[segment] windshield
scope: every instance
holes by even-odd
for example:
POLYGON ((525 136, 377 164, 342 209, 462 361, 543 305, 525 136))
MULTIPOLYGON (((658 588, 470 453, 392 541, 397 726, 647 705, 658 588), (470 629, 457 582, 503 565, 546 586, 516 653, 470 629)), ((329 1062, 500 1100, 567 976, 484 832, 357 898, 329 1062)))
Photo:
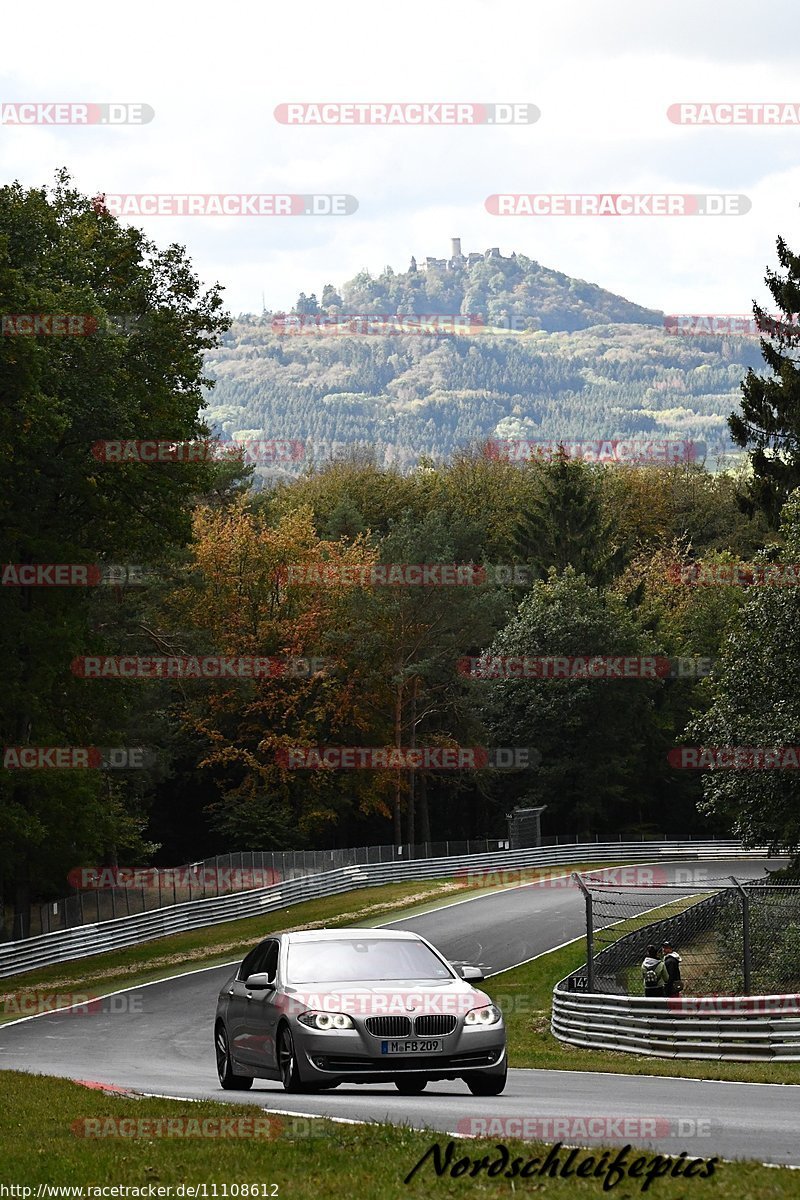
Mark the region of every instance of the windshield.
POLYGON ((392 940, 375 938, 362 941, 344 940, 338 941, 314 941, 290 944, 287 969, 288 982, 292 984, 369 981, 413 981, 453 979, 453 974, 446 964, 423 943, 415 940, 392 940))

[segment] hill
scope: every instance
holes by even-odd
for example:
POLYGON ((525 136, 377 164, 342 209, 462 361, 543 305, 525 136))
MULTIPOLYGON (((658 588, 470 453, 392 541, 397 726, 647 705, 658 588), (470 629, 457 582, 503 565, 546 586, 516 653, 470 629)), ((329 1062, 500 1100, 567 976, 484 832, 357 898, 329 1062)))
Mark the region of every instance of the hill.
MULTIPOLYGON (((294 311, 300 315, 299 329, 286 322, 284 314, 241 315, 208 360, 207 370, 217 383, 209 398, 208 419, 225 439, 299 439, 307 445, 306 457, 325 458, 350 446, 369 447, 379 462, 410 469, 422 455, 438 458, 487 439, 587 440, 636 438, 703 442, 711 461, 732 451, 725 419, 739 401, 739 384, 747 369, 761 364, 757 338, 683 337, 665 331, 663 314, 541 265, 522 255, 502 256, 495 250, 464 256, 456 239, 451 259, 430 259, 402 274, 361 272, 338 290, 327 284, 319 298, 301 293, 294 311), (412 315, 474 314, 479 321, 471 335, 407 333, 412 315), (347 323, 354 314, 400 314, 402 330, 364 333, 365 323, 347 323)), ((259 468, 262 475, 299 470, 301 463, 259 468)))

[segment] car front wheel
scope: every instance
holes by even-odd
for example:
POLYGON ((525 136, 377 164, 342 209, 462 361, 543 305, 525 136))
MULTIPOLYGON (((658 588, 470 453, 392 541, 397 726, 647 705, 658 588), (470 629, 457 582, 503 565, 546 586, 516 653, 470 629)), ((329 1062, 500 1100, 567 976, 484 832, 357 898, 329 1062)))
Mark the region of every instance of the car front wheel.
POLYGON ((397 1089, 402 1095, 411 1095, 420 1094, 425 1088, 428 1081, 423 1075, 412 1075, 396 1077, 394 1082, 397 1089))
POLYGON ((474 1073, 464 1078, 471 1093, 477 1096, 493 1096, 501 1094, 506 1086, 507 1078, 507 1068, 502 1074, 492 1073, 474 1073))
POLYGON ((281 1081, 286 1092, 299 1092, 307 1090, 300 1077, 292 1034, 288 1027, 284 1027, 279 1037, 278 1046, 278 1063, 281 1081))
POLYGON ((224 1025, 218 1024, 215 1035, 215 1043, 216 1061, 219 1080, 221 1087, 226 1090, 247 1090, 252 1088, 253 1077, 236 1075, 233 1071, 227 1034, 224 1025))

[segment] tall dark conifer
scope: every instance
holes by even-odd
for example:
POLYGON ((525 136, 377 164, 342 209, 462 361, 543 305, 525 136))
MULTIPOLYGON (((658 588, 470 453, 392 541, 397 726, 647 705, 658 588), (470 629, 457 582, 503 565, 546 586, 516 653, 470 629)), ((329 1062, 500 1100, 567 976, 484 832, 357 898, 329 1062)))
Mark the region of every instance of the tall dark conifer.
POLYGON ((752 309, 763 335, 761 342, 762 355, 772 374, 764 377, 749 369, 742 386, 742 413, 732 413, 728 421, 733 442, 749 451, 753 474, 743 505, 750 514, 759 509, 764 511, 773 527, 777 528, 781 509, 789 495, 800 483, 800 364, 796 356, 800 341, 800 325, 796 324, 800 308, 800 258, 790 251, 783 239, 777 239, 777 255, 784 274, 768 269, 764 280, 779 310, 778 320, 757 305, 752 309))
POLYGON ((606 583, 612 574, 617 555, 611 524, 604 513, 599 481, 586 463, 570 458, 561 448, 555 459, 540 468, 528 503, 524 506, 514 534, 514 547, 519 560, 528 564, 544 579, 552 566, 561 572, 569 565, 595 583, 606 583))

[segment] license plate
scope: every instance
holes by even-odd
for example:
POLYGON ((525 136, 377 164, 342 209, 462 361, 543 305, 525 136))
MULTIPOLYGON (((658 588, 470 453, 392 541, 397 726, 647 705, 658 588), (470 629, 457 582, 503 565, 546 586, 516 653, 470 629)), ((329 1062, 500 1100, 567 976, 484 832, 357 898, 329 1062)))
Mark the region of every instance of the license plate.
POLYGON ((443 1050, 443 1039, 407 1040, 389 1041, 385 1040, 381 1042, 381 1055, 422 1054, 439 1052, 443 1050))

